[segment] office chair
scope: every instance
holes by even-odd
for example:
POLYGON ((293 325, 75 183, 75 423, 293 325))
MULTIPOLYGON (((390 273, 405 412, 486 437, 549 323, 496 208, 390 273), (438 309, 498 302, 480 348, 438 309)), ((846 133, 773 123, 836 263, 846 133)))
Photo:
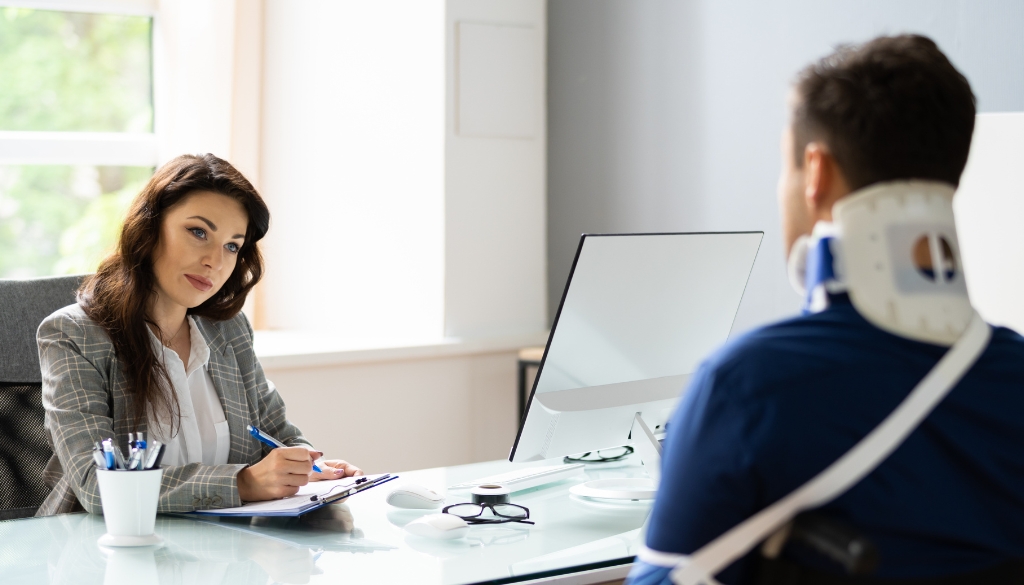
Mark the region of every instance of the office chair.
POLYGON ((1018 585, 1024 585, 1024 560, 1013 559, 993 567, 972 573, 932 578, 904 580, 880 579, 873 577, 879 562, 879 554, 876 547, 867 537, 851 526, 817 511, 810 511, 798 515, 787 528, 766 540, 761 547, 755 582, 759 585, 1018 585), (807 553, 824 559, 842 572, 838 573, 825 572, 797 564, 781 555, 783 549, 802 551, 805 558, 807 553))
POLYGON ((44 411, 41 400, 41 375, 36 340, 36 331, 42 320, 58 309, 75 302, 75 293, 84 276, 63 277, 20 280, 0 280, 0 520, 33 516, 51 489, 42 480, 42 471, 53 453, 44 424, 44 411))
POLYGON ((800 514, 785 528, 766 540, 759 549, 761 554, 757 580, 758 585, 818 585, 846 583, 856 583, 869 579, 878 566, 878 552, 874 544, 862 534, 844 523, 813 511, 800 514), (800 549, 825 560, 842 571, 842 577, 823 576, 785 559, 781 555, 783 549, 791 550, 800 549))

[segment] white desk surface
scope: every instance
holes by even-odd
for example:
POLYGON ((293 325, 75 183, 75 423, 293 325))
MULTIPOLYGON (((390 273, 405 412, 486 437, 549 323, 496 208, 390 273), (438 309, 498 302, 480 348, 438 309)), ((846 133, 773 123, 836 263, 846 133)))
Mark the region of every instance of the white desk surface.
MULTIPOLYGON (((528 507, 536 525, 473 526, 465 539, 439 542, 407 534, 401 526, 422 514, 439 512, 402 510, 388 506, 383 499, 392 488, 408 480, 441 491, 454 484, 518 468, 557 463, 514 464, 498 461, 401 473, 398 480, 352 497, 349 501, 298 519, 242 519, 202 521, 174 516, 158 516, 156 531, 165 541, 162 547, 137 549, 101 549, 96 541, 105 531, 102 516, 75 514, 0 522, 0 580, 5 584, 202 585, 228 583, 263 585, 270 583, 408 583, 450 585, 523 582, 559 574, 574 573, 573 583, 598 582, 616 577, 605 572, 589 580, 578 572, 630 562, 642 543, 641 529, 650 510, 650 502, 604 503, 569 495, 569 488, 588 479, 642 476, 636 456, 628 463, 589 467, 585 478, 576 478, 513 495, 513 502, 528 507)), ((467 491, 448 492, 447 504, 470 500, 467 491)))

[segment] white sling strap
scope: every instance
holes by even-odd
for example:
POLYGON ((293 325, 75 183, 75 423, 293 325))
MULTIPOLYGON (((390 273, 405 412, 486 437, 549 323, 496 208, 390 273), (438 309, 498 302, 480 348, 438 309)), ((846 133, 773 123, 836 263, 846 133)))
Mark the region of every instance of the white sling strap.
POLYGON ((678 585, 719 585, 713 576, 742 556, 800 512, 821 506, 839 496, 866 476, 891 454, 961 379, 985 349, 991 336, 991 329, 975 311, 969 326, 936 365, 889 416, 854 447, 816 476, 796 490, 715 539, 681 562, 671 573, 671 580, 678 585))

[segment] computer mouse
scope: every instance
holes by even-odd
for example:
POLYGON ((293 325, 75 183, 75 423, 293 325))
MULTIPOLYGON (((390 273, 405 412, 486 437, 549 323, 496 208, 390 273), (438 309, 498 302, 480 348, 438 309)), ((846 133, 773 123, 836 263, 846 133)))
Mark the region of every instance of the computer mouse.
POLYGON ((469 532, 469 525, 460 517, 443 513, 441 514, 432 514, 421 517, 407 524, 404 529, 414 535, 432 539, 445 540, 463 538, 469 532))
POLYGON ((445 497, 425 487, 415 484, 405 484, 397 487, 389 493, 386 499, 387 503, 395 507, 409 509, 435 509, 441 507, 444 503, 445 497))

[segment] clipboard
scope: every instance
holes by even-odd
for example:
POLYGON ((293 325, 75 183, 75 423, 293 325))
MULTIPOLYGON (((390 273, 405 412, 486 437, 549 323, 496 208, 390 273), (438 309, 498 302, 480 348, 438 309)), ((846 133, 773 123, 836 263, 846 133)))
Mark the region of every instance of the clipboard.
POLYGON ((296 495, 276 500, 261 502, 252 502, 239 507, 205 510, 198 510, 184 514, 188 516, 221 517, 297 517, 398 478, 395 474, 377 474, 310 483, 302 487, 296 495))

